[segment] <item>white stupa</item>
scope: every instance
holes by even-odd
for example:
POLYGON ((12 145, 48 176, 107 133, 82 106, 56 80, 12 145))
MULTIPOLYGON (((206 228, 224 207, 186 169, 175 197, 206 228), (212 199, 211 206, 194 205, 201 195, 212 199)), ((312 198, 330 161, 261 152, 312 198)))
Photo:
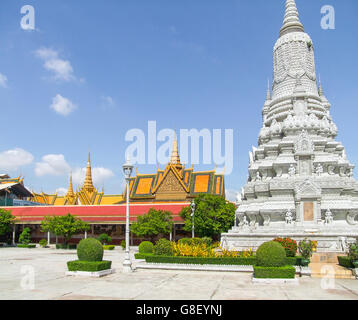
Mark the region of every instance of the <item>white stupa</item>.
POLYGON ((345 149, 341 143, 336 141, 337 129, 330 115, 330 104, 324 95, 320 81, 317 86, 313 43, 300 21, 295 1, 287 0, 285 15, 279 38, 274 47, 273 53, 274 61, 274 79, 272 96, 269 87, 262 113, 263 125, 259 134, 258 147, 250 151, 249 177, 246 185, 237 199, 236 224, 228 233, 222 234, 222 246, 235 249, 255 248, 265 241, 271 240, 278 236, 282 237, 287 236, 297 240, 306 238, 318 241, 318 251, 330 251, 335 252, 345 250, 347 243, 354 241, 358 234, 358 183, 353 177, 354 166, 347 160, 345 149))

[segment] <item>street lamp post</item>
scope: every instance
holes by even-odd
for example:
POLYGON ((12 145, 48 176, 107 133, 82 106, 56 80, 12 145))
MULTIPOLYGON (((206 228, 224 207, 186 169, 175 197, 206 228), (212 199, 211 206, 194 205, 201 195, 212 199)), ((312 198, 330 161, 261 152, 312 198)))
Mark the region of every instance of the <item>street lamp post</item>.
POLYGON ((130 242, 129 235, 130 232, 129 225, 129 183, 133 167, 130 162, 128 158, 123 166, 123 172, 125 177, 127 190, 126 195, 126 226, 125 241, 126 245, 125 254, 125 259, 123 263, 123 272, 131 272, 132 270, 132 264, 130 258, 129 240, 130 242))
POLYGON ((191 212, 192 222, 192 238, 196 237, 195 236, 194 218, 194 215, 196 206, 194 200, 192 200, 191 205, 192 214, 191 212))

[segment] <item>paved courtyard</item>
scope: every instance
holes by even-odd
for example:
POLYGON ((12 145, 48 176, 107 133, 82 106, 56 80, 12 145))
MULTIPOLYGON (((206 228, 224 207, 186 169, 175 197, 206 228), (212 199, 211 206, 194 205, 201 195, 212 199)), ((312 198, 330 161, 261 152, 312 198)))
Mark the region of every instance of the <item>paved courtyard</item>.
POLYGON ((322 279, 303 277, 299 279, 299 285, 291 284, 278 285, 256 284, 251 283, 251 274, 245 273, 208 272, 148 270, 139 269, 131 274, 125 274, 121 272, 124 253, 120 247, 113 251, 106 251, 103 259, 112 260, 116 273, 102 278, 89 278, 65 276, 66 262, 77 258, 76 250, 34 249, 7 248, 0 248, 0 299, 7 300, 16 299, 55 300, 86 299, 167 300, 177 300, 182 299, 189 300, 196 299, 201 300, 268 299, 341 299, 358 300, 358 280, 334 279, 334 287, 332 287, 331 279, 322 279), (31 277, 34 273, 34 285, 31 289, 31 277))

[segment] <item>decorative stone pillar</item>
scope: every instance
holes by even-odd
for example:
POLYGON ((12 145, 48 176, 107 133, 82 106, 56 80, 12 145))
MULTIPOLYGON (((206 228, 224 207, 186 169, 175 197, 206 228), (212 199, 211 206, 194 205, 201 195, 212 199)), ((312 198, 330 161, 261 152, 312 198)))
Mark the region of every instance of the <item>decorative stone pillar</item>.
POLYGON ((317 199, 316 206, 316 223, 318 224, 322 223, 322 218, 321 207, 321 203, 320 199, 317 199))
POLYGON ((47 235, 47 242, 49 246, 50 244, 50 233, 48 230, 47 235))
POLYGON ((84 238, 87 239, 87 231, 85 231, 85 233, 84 238))

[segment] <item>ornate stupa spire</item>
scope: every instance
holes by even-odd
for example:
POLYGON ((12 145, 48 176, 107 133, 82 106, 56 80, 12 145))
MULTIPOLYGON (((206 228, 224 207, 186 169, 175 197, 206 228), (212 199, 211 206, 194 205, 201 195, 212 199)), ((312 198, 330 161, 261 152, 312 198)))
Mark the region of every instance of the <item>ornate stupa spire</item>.
POLYGON ((95 189, 93 184, 92 177, 91 162, 90 158, 90 154, 89 152, 88 159, 86 173, 86 175, 84 183, 83 188, 89 191, 93 191, 95 189))
POLYGON ((299 15, 295 1, 296 0, 286 0, 286 10, 283 25, 280 32, 280 36, 282 36, 288 33, 293 32, 304 32, 304 28, 301 22, 300 23, 299 15))
POLYGON ((73 185, 72 178, 72 173, 71 171, 70 177, 70 181, 69 188, 67 193, 67 197, 73 197, 74 195, 73 185))

